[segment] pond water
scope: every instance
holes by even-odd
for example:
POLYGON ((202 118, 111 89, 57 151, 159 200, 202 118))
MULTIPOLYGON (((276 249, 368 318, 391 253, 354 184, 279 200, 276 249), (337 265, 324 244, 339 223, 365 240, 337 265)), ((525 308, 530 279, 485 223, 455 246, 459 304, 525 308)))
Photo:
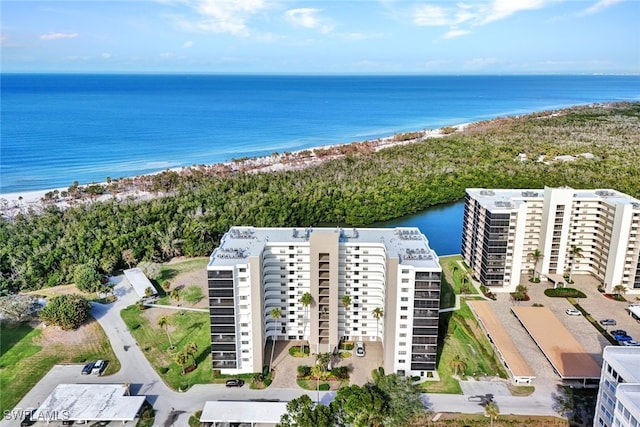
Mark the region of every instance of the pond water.
POLYGON ((435 206, 415 214, 387 221, 374 224, 373 227, 418 227, 427 238, 429 242, 429 246, 440 256, 458 254, 461 252, 461 243, 462 227, 464 207, 464 199, 460 201, 448 204, 435 206))

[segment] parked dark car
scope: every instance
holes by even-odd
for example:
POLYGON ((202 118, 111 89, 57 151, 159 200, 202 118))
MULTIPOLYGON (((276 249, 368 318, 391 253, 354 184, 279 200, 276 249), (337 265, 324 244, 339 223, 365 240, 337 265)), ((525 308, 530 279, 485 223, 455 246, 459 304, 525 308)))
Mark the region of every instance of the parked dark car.
POLYGON ((241 387, 244 385, 244 381, 241 379, 230 379, 226 381, 226 387, 241 387))
POLYGON ((91 374, 92 371, 94 366, 94 362, 90 362, 86 364, 85 364, 81 372, 82 375, 87 375, 91 374))
POLYGON ((617 322, 613 319, 604 319, 600 321, 600 324, 604 326, 613 326, 617 325, 617 322))

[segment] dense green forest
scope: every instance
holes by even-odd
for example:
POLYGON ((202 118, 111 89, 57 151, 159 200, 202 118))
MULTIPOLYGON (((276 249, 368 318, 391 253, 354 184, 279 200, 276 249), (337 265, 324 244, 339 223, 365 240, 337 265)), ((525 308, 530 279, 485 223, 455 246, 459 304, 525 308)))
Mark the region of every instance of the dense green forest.
MULTIPOLYGON (((207 255, 214 249, 222 235, 233 225, 278 226, 310 226, 328 223, 361 226, 410 214, 434 205, 462 199, 466 187, 531 188, 567 185, 576 188, 614 188, 636 197, 640 196, 640 103, 619 103, 584 107, 481 122, 442 137, 380 150, 349 149, 338 158, 326 160, 318 165, 288 171, 264 172, 191 173, 187 175, 168 171, 149 178, 155 192, 163 195, 143 202, 132 199, 77 204, 63 209, 51 204, 39 212, 28 212, 0 220, 0 294, 72 282, 75 266, 90 264, 105 273, 145 260, 163 261, 177 255, 196 256, 207 255), (592 152, 594 159, 579 157, 575 162, 537 161, 541 154, 548 161, 559 155, 576 155, 592 152), (520 161, 519 153, 526 153, 528 161, 520 161)), ((77 191, 75 184, 68 190, 77 191)))

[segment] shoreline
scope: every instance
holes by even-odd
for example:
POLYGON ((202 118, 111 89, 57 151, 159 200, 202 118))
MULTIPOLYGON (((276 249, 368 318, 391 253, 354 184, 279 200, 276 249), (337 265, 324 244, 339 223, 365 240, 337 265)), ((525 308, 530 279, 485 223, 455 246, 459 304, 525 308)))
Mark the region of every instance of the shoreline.
POLYGON ((315 166, 328 161, 355 154, 374 152, 396 146, 420 143, 428 140, 479 129, 485 124, 531 116, 539 118, 557 116, 576 108, 618 104, 620 100, 600 103, 579 104, 554 110, 536 111, 518 115, 498 116, 489 119, 436 128, 401 132, 375 139, 313 147, 293 152, 277 153, 271 155, 249 157, 205 165, 196 165, 170 168, 150 173, 115 179, 109 182, 94 183, 65 187, 0 194, 0 217, 10 219, 20 214, 38 213, 53 205, 63 208, 79 204, 113 200, 133 199, 139 201, 157 198, 172 194, 174 190, 165 188, 168 184, 161 179, 176 174, 184 179, 194 175, 216 176, 220 177, 240 172, 251 173, 264 173, 297 170, 315 166))
MULTIPOLYGON (((246 172, 253 173, 283 171, 302 169, 320 164, 327 161, 346 156, 351 151, 355 151, 359 148, 376 152, 389 147, 418 143, 428 139, 439 138, 450 134, 459 133, 480 121, 430 129, 403 132, 380 138, 348 143, 343 143, 314 147, 293 152, 267 156, 254 157, 206 165, 203 168, 216 170, 222 173, 246 172), (408 135, 412 136, 405 139, 401 138, 408 135)), ((79 203, 103 201, 114 198, 118 200, 133 197, 136 201, 163 196, 156 192, 146 191, 144 183, 136 182, 150 179, 158 175, 172 172, 181 175, 188 175, 202 168, 202 166, 185 166, 166 169, 151 173, 120 178, 111 182, 103 182, 77 185, 77 189, 84 190, 91 186, 95 185, 107 188, 114 182, 129 182, 134 186, 130 190, 113 193, 106 192, 95 197, 85 194, 76 197, 67 195, 74 186, 0 194, 0 217, 11 218, 18 214, 33 211, 37 212, 50 205, 65 207, 79 203)))

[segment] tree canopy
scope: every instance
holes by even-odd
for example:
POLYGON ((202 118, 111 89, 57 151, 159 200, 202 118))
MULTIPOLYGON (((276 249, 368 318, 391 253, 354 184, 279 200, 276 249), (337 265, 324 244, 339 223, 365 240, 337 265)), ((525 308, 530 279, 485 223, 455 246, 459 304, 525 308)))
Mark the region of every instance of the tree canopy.
MULTIPOLYGON (((161 262, 177 255, 194 256, 209 255, 222 236, 232 225, 243 224, 274 227, 299 227, 330 223, 348 226, 363 226, 417 212, 430 206, 462 199, 467 187, 532 188, 567 185, 576 188, 615 188, 636 197, 640 196, 640 103, 622 103, 576 108, 554 113, 539 113, 516 118, 503 118, 470 125, 464 130, 435 139, 378 150, 365 150, 366 144, 355 145, 334 159, 328 159, 318 165, 271 172, 232 171, 214 167, 191 168, 182 172, 168 171, 145 178, 145 187, 156 194, 157 198, 141 201, 130 199, 76 204, 65 208, 45 204, 41 212, 24 212, 12 218, 0 218, 0 294, 73 282, 76 266, 94 262, 102 274, 142 261, 161 262), (593 159, 578 156, 575 162, 535 161, 542 155, 545 161, 561 154, 579 155, 586 152, 594 154, 593 159), (519 161, 519 153, 527 154, 529 161, 519 161)), ((315 156, 322 156, 322 151, 314 150, 315 156)))
POLYGON ((78 328, 88 317, 90 308, 89 302, 83 296, 72 294, 63 294, 49 299, 44 307, 40 311, 40 318, 43 322, 61 327, 66 330, 78 328))
POLYGON ((368 427, 389 426, 401 426, 408 425, 415 417, 425 413, 426 409, 421 401, 419 389, 412 385, 410 378, 402 377, 395 374, 387 375, 381 370, 374 375, 375 383, 369 383, 363 386, 353 385, 339 389, 333 402, 328 406, 316 404, 306 395, 292 401, 287 406, 287 414, 283 415, 279 425, 283 427, 340 426, 368 427))

